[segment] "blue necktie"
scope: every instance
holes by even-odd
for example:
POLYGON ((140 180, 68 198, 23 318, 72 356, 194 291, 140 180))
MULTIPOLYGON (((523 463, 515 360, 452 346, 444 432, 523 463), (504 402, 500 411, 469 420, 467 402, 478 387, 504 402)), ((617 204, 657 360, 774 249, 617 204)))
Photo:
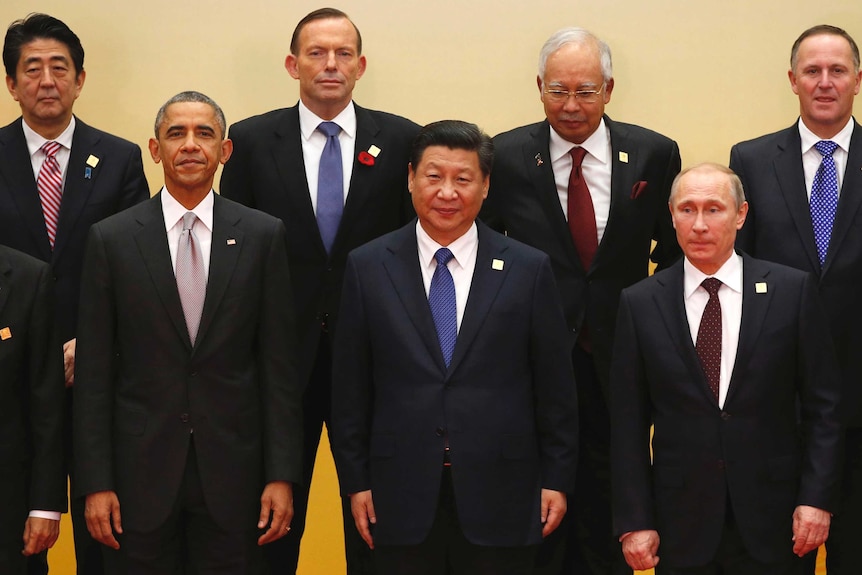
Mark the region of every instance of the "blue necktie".
POLYGON ((453 279, 446 264, 453 258, 452 252, 446 248, 440 248, 435 254, 437 266, 432 277, 429 293, 429 303, 442 353, 447 367, 450 365, 457 336, 457 313, 455 288, 453 279))
POLYGON ((316 215, 321 237, 327 253, 331 251, 338 229, 344 205, 343 184, 343 168, 341 150, 338 135, 342 130, 335 122, 323 122, 316 128, 326 136, 327 140, 320 159, 318 181, 317 211, 316 215))
POLYGON ((838 197, 838 181, 836 165, 832 156, 838 145, 834 142, 827 140, 817 142, 814 146, 822 156, 822 160, 813 180, 810 202, 811 217, 820 264, 824 264, 831 237, 833 223, 837 209, 838 197))

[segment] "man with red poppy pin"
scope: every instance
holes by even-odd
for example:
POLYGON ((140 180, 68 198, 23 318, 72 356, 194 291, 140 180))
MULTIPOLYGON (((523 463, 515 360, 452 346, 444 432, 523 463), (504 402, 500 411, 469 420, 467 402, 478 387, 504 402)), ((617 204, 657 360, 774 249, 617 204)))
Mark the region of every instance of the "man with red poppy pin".
POLYGON ((500 134, 494 138, 496 153, 489 194, 480 216, 492 227, 549 254, 571 335, 572 357, 579 398, 581 429, 577 485, 569 497, 569 511, 560 529, 546 541, 538 557, 537 569, 548 575, 570 574, 601 575, 629 573, 611 529, 607 392, 617 307, 622 289, 648 276, 650 259, 660 268, 669 266, 680 254, 666 206, 672 180, 681 168, 678 144, 661 134, 634 125, 613 121, 603 113, 614 88, 610 47, 586 30, 566 27, 552 35, 541 49, 537 83, 547 120, 500 134))
MULTIPOLYGON (((360 33, 346 14, 333 8, 323 8, 307 14, 295 28, 285 66, 291 77, 299 81, 300 98, 297 105, 249 118, 229 127, 235 150, 222 174, 220 192, 227 197, 276 216, 285 221, 298 337, 300 377, 307 383, 304 399, 304 483, 294 493, 295 514, 290 535, 264 549, 273 574, 295 573, 306 514, 308 495, 322 425, 330 419, 331 341, 335 328, 348 251, 401 226, 414 216, 407 189, 407 170, 410 143, 421 127, 405 118, 360 107, 352 101, 353 87, 367 69, 360 33)), ((348 574, 370 572, 371 562, 367 547, 356 532, 348 501, 344 503, 344 521, 348 574)))

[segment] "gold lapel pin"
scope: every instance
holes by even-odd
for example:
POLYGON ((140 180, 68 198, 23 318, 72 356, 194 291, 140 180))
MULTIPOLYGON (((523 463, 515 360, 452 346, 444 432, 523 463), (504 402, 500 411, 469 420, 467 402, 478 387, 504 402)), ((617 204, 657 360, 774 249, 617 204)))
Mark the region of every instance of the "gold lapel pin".
POLYGON ((491 268, 497 271, 500 271, 504 269, 504 261, 499 259, 493 259, 491 268))
POLYGON ((619 161, 623 163, 628 163, 629 159, 628 153, 626 152, 620 151, 619 154, 619 161))
POLYGON ((99 158, 93 155, 90 155, 86 161, 87 166, 90 166, 91 168, 95 168, 98 164, 100 160, 99 158))
POLYGON ((226 242, 228 246, 236 245, 237 241, 233 238, 228 238, 226 242))
POLYGON ((755 292, 759 294, 767 293, 767 283, 765 282, 757 282, 755 285, 755 292))
POLYGON ((368 150, 368 154, 375 158, 380 154, 381 150, 380 148, 375 145, 371 145, 368 150))
POLYGON ((0 340, 5 340, 3 341, 10 339, 12 336, 11 330, 9 327, 5 327, 1 329, 0 330, 0 340))

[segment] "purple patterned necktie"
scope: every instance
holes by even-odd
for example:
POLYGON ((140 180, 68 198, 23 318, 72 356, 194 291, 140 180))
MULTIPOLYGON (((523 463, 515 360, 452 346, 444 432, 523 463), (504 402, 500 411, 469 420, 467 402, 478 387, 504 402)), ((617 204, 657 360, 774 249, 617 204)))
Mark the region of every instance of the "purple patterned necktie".
POLYGON ((193 229, 199 218, 192 212, 187 212, 183 217, 183 230, 179 240, 176 263, 176 279, 185 319, 191 343, 194 345, 200 323, 206 291, 206 280, 200 244, 194 233, 193 229))
POLYGON ((813 180, 810 201, 810 211, 819 260, 822 268, 825 261, 831 237, 832 229, 838 202, 838 180, 836 166, 832 155, 838 146, 835 142, 827 140, 818 141, 814 146, 822 156, 822 160, 813 180))
POLYGON ((321 122, 317 129, 328 137, 319 162, 317 206, 316 215, 320 234, 327 253, 330 253, 337 233, 344 206, 342 153, 338 136, 341 131, 340 126, 333 122, 321 122))
POLYGON ((448 248, 440 248, 435 254, 437 266, 434 272, 429 290, 429 303, 442 353, 447 367, 450 365, 457 336, 457 317, 456 298, 454 282, 447 265, 454 255, 448 248))
POLYGON ((721 308, 718 296, 718 291, 722 284, 720 280, 713 278, 706 278, 701 285, 709 294, 709 299, 703 313, 698 331, 696 343, 696 350, 707 378, 708 384, 717 402, 719 399, 719 387, 721 368, 722 329, 721 322, 721 308))

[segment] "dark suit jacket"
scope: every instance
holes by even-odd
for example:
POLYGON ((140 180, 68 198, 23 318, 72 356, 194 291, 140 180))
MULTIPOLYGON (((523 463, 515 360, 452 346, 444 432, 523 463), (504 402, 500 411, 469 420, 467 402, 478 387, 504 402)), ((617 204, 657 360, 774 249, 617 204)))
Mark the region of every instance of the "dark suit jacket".
POLYGON ((796 505, 805 504, 832 511, 839 475, 841 436, 837 415, 839 384, 834 355, 812 276, 794 269, 744 256, 742 317, 737 355, 724 406, 721 410, 711 392, 693 344, 684 305, 682 262, 622 292, 611 376, 611 461, 615 533, 655 528, 661 537, 659 552, 663 564, 682 568, 704 563, 713 557, 721 536, 728 496, 740 534, 751 555, 764 563, 788 557, 792 549, 792 514, 796 505), (649 447, 651 423, 654 427, 652 466, 649 447))
MULTIPOLYGON (((66 484, 63 463, 63 406, 64 394, 62 349, 53 324, 53 285, 49 266, 41 261, 0 245, 0 469, 0 489, 5 489, 9 483, 22 484, 12 474, 24 473, 29 479, 29 490, 19 495, 30 510, 66 511, 66 484)), ((14 529, 23 534, 24 520, 0 512, 0 521, 21 521, 14 529)))
POLYGON ((54 250, 50 247, 39 197, 20 118, 0 130, 0 243, 12 247, 51 264, 55 279, 56 309, 61 341, 65 342, 76 336, 81 269, 87 233, 93 223, 149 198, 149 192, 143 170, 140 147, 132 143, 91 127, 77 118, 65 183, 54 250), (98 164, 92 168, 90 178, 84 176, 89 156, 98 158, 98 164))
POLYGON ((494 137, 495 159, 489 192, 481 216, 492 227, 543 251, 549 255, 569 328, 575 339, 585 322, 589 328, 598 378, 606 389, 615 322, 620 290, 648 276, 652 240, 657 242, 651 257, 660 269, 671 264, 680 254, 667 205, 672 180, 680 170, 680 154, 675 142, 655 132, 633 125, 615 122, 605 117, 610 133, 612 153, 611 205, 606 229, 590 269, 584 270, 575 248, 557 192, 549 153, 550 129, 547 121, 518 128, 494 137), (646 187, 636 194, 635 187, 638 182, 646 182, 646 187))
POLYGON ((862 283, 862 164, 862 130, 858 124, 854 125, 850 150, 826 262, 822 270, 817 256, 803 171, 798 126, 794 125, 788 129, 735 145, 731 151, 730 166, 742 180, 749 206, 749 212, 744 226, 737 238, 737 246, 753 256, 791 266, 812 273, 816 278, 842 373, 842 420, 851 427, 862 427, 862 329, 862 301, 859 297, 859 287, 862 283))
POLYGON ((461 527, 468 540, 480 545, 519 546, 541 542, 540 488, 567 492, 573 488, 577 450, 577 407, 565 326, 546 255, 500 235, 480 224, 475 272, 451 364, 446 369, 421 276, 414 222, 354 251, 349 258, 333 365, 333 429, 334 452, 343 494, 371 489, 377 518, 374 536, 377 544, 417 544, 425 538, 434 519, 441 479, 445 437, 451 448, 452 476, 461 527), (492 262, 499 260, 503 269, 493 269, 492 262))
POLYGON ((413 216, 412 204, 407 189, 407 168, 412 140, 419 130, 419 125, 397 116, 355 106, 357 122, 356 155, 375 144, 381 151, 372 167, 355 161, 342 218, 331 254, 327 255, 320 236, 307 185, 301 143, 298 106, 277 110, 247 119, 231 126, 229 133, 234 143, 234 151, 222 174, 220 191, 224 196, 278 217, 285 223, 299 345, 300 374, 304 382, 308 380, 322 329, 333 332, 337 316, 347 254, 350 250, 403 225, 413 216))
POLYGON ((301 390, 292 363, 294 344, 288 269, 284 248, 284 228, 278 220, 215 195, 210 267, 205 302, 195 347, 190 344, 172 266, 159 196, 94 225, 91 231, 84 263, 74 419, 79 495, 110 489, 118 493, 124 525, 148 531, 167 517, 175 500, 185 467, 192 432, 205 499, 212 517, 227 530, 251 529, 256 522, 263 483, 277 480, 300 481, 301 390))

